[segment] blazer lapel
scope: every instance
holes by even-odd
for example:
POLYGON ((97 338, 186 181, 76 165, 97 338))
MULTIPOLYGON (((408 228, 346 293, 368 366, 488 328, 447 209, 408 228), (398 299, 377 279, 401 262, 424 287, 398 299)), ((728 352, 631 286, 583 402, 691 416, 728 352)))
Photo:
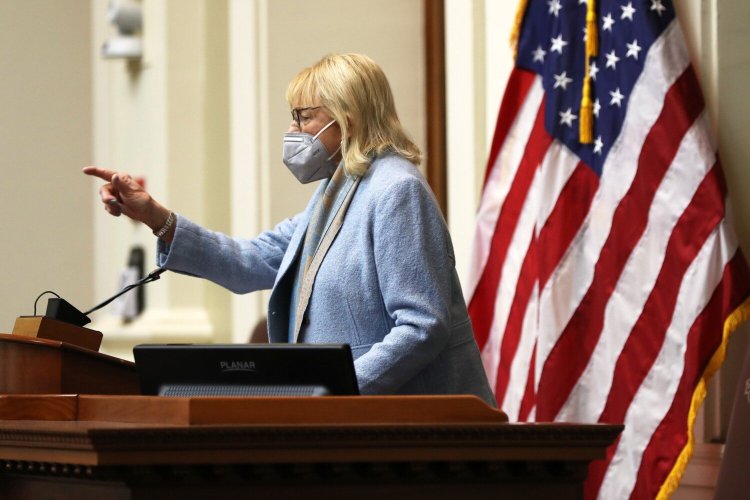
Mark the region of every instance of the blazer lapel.
POLYGON ((294 342, 297 342, 303 317, 306 310, 318 270, 323 260, 342 225, 350 203, 362 178, 358 177, 355 179, 348 178, 349 185, 348 190, 344 189, 346 196, 339 196, 333 208, 335 215, 329 225, 325 228, 319 244, 314 254, 309 267, 300 284, 295 318, 294 333, 294 342))
MULTIPOLYGON (((306 209, 290 240, 288 248, 279 267, 275 282, 275 285, 279 283, 284 276, 289 270, 290 266, 295 260, 299 258, 299 254, 303 246, 306 232, 308 228, 314 207, 314 203, 310 203, 306 209)), ((320 195, 320 191, 326 186, 321 185, 313 196, 313 200, 317 199, 320 195)))

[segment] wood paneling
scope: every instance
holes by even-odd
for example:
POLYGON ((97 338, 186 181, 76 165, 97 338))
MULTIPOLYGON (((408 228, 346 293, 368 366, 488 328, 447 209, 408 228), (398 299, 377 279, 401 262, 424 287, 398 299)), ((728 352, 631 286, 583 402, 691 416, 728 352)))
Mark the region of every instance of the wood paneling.
POLYGON ((446 125, 445 50, 444 15, 444 0, 424 0, 426 81, 426 134, 427 138, 426 167, 427 179, 434 193, 443 214, 447 218, 447 183, 446 160, 446 125))
POLYGON ((116 396, 51 396, 46 404, 43 397, 7 396, 0 405, 0 451, 0 498, 200 498, 228 494, 257 498, 382 498, 385 494, 397 498, 432 498, 484 497, 581 498, 589 461, 604 457, 605 450, 622 430, 622 425, 508 424, 505 415, 471 396, 419 397, 227 398, 171 398, 116 396), (2 412, 3 404, 14 405, 21 407, 37 406, 37 417, 46 411, 62 417, 59 421, 22 419, 27 413, 2 412), (75 398, 77 411, 70 410, 71 398, 75 398))

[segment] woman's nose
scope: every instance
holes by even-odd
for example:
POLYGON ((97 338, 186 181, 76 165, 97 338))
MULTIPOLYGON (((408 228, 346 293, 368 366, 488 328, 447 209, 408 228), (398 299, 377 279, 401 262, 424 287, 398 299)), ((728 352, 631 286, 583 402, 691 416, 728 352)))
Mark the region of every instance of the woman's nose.
POLYGON ((299 132, 300 130, 295 120, 292 120, 287 131, 288 133, 295 132, 299 132))

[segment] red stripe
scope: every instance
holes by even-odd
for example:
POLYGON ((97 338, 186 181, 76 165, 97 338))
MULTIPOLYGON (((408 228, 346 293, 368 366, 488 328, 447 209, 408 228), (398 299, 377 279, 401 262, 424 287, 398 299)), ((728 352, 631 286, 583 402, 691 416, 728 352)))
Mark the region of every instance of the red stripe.
POLYGON ((724 191, 717 165, 709 171, 701 183, 689 205, 678 221, 669 239, 662 267, 647 301, 624 346, 615 368, 612 389, 600 418, 600 422, 621 422, 636 391, 649 371, 661 348, 666 331, 670 324, 683 276, 707 239, 724 217, 724 191))
POLYGON ((635 487, 630 498, 654 498, 671 471, 677 458, 687 443, 687 429, 688 415, 693 393, 712 357, 722 341, 724 321, 750 294, 750 273, 742 253, 739 249, 725 267, 721 282, 714 291, 710 301, 692 326, 688 335, 684 363, 685 367, 672 405, 662 421, 653 434, 648 446, 643 453, 635 487))
MULTIPOLYGON (((591 203, 599 185, 599 177, 595 175, 593 171, 583 163, 579 163, 560 194, 557 201, 540 234, 538 249, 540 290, 545 286, 552 272, 557 266, 580 228, 590 208, 591 203)), ((536 357, 536 342, 535 342, 529 367, 525 391, 520 405, 518 421, 528 421, 529 416, 536 403, 535 377, 536 357)))
POLYGON ((494 317, 494 305, 502 270, 510 243, 515 232, 520 214, 536 171, 552 140, 544 129, 544 101, 540 107, 522 159, 517 172, 502 208, 493 234, 488 259, 468 307, 476 339, 480 349, 485 346, 494 317))
POLYGON ((545 286, 551 274, 557 267, 588 214, 593 198, 599 186, 599 177, 586 164, 579 162, 560 193, 553 209, 546 221, 540 233, 539 240, 539 270, 540 290, 545 286))
POLYGON ((495 130, 486 168, 485 177, 483 186, 486 186, 487 181, 494 166, 502 146, 505 142, 508 133, 527 97, 530 89, 537 77, 536 73, 514 67, 509 78, 504 94, 497 118, 495 130))
MULTIPOLYGON (((610 423, 622 423, 634 396, 653 365, 663 344, 666 332, 672 320, 675 306, 684 275, 709 236, 724 217, 724 188, 718 166, 714 166, 701 183, 689 205, 678 221, 669 239, 661 269, 645 305, 626 342, 616 364, 612 383, 607 402, 598 421, 610 423)), ((615 450, 610 446, 605 461, 599 461, 596 466, 591 468, 587 482, 592 491, 597 491, 615 450)))
POLYGON ((509 381, 510 368, 517 351, 523 327, 523 321, 534 285, 538 278, 538 261, 536 256, 537 238, 535 234, 531 241, 522 265, 516 287, 515 293, 502 339, 500 350, 500 359, 497 374, 495 388, 496 401, 503 402, 509 381))
POLYGON ((598 184, 598 178, 588 166, 579 162, 562 190, 550 215, 539 234, 538 245, 534 237, 528 250, 521 268, 515 293, 502 339, 495 389, 496 400, 500 402, 504 400, 509 382, 511 366, 519 345, 523 330, 523 322, 535 283, 540 279, 540 290, 546 283, 547 279, 560 260, 585 219, 598 184), (545 265, 543 279, 540 275, 540 264, 545 265))
POLYGON ((535 341, 529 366, 525 391, 520 405, 518 419, 516 419, 520 422, 528 421, 528 418, 534 406, 535 396, 535 381, 536 349, 536 341, 535 341))
POLYGON ((704 107, 693 70, 690 66, 678 79, 666 95, 663 109, 656 123, 649 132, 640 155, 637 172, 628 192, 615 211, 610 232, 595 267, 593 281, 545 362, 538 386, 537 421, 550 421, 554 419, 584 370, 601 333, 606 304, 633 249, 643 234, 647 223, 649 209, 658 186, 674 158, 683 137, 704 107))

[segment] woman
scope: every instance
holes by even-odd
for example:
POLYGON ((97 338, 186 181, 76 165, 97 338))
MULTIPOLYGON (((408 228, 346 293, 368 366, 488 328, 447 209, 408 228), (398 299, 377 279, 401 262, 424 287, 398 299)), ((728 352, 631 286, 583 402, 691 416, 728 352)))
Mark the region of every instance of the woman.
POLYGON ((419 150, 407 136, 398 120, 390 87, 382 69, 365 55, 330 55, 299 73, 290 83, 286 94, 294 117, 284 138, 284 163, 301 183, 323 179, 305 211, 251 240, 235 239, 203 228, 157 203, 130 176, 90 166, 83 171, 108 181, 99 191, 106 210, 114 215, 124 214, 149 226, 158 237, 158 264, 171 270, 207 278, 237 293, 273 288, 268 309, 268 327, 270 342, 350 343, 361 394, 475 394, 494 406, 494 400, 483 370, 455 269, 454 255, 447 228, 429 188, 415 166, 420 160, 419 150))

